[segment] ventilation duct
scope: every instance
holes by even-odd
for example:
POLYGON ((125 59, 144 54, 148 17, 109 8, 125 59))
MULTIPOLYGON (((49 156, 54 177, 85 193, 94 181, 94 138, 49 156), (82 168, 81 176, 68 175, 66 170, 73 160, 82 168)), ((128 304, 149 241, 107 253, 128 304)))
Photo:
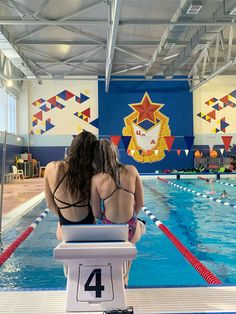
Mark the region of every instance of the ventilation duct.
POLYGON ((22 53, 18 52, 16 48, 15 49, 13 45, 8 39, 8 34, 6 30, 2 27, 0 27, 0 50, 12 64, 24 74, 27 78, 32 79, 36 78, 36 76, 31 69, 24 57, 22 53))

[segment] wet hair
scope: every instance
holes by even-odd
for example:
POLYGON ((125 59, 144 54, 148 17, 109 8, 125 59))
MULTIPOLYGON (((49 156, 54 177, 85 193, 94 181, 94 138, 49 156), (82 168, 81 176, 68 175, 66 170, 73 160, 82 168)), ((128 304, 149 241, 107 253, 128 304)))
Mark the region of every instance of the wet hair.
MULTIPOLYGON (((75 136, 70 146, 67 158, 65 160, 68 165, 67 176, 66 174, 65 181, 66 187, 74 197, 80 194, 82 199, 88 199, 90 194, 90 183, 93 172, 92 163, 94 146, 97 140, 96 135, 86 131, 84 131, 79 134, 75 136)), ((61 163, 60 167, 64 167, 63 163, 61 163)))
POLYGON ((124 166, 120 163, 119 158, 117 147, 109 140, 107 139, 102 139, 95 144, 94 153, 94 162, 93 162, 95 174, 100 173, 106 173, 110 175, 112 177, 116 184, 118 184, 117 179, 118 169, 122 169, 121 168, 125 170, 125 172, 127 171, 124 166))

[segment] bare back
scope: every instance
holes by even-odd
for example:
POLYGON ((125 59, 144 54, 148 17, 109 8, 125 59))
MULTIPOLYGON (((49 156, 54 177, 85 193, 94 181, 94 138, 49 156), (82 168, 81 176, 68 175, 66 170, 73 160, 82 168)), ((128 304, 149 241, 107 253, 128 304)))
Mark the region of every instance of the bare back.
POLYGON ((51 162, 46 166, 45 173, 44 188, 46 201, 48 206, 54 213, 58 214, 59 209, 62 216, 68 220, 72 222, 76 222, 84 219, 88 214, 89 209, 88 208, 89 200, 84 198, 82 195, 77 195, 76 198, 72 196, 66 187, 65 181, 64 179, 66 175, 67 169, 67 165, 64 161, 64 170, 59 169, 59 162, 51 162), (79 207, 75 205, 79 203, 79 207), (65 204, 71 205, 69 206, 65 204))
POLYGON ((132 217, 135 212, 137 215, 143 205, 143 193, 141 181, 137 171, 134 166, 125 166, 125 169, 119 168, 119 186, 115 183, 113 179, 109 174, 105 173, 100 173, 96 175, 92 178, 91 191, 91 199, 93 212, 96 218, 101 217, 101 200, 103 200, 105 209, 105 216, 110 220, 115 223, 125 223, 132 217))

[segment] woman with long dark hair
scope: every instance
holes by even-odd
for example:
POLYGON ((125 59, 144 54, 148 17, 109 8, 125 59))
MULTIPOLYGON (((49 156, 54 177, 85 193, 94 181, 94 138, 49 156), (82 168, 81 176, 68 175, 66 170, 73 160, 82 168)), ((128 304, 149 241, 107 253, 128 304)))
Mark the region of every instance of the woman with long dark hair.
MULTIPOLYGON (((141 234, 145 232, 145 226, 143 222, 137 218, 137 216, 144 205, 144 196, 142 183, 138 171, 134 166, 121 164, 118 157, 118 152, 116 147, 113 143, 106 139, 101 140, 96 142, 94 153, 94 162, 93 162, 95 173, 91 181, 91 204, 93 213, 97 223, 110 224, 128 224, 129 229, 129 233, 128 237, 130 242, 135 243, 140 240, 141 234)), ((124 278, 124 283, 128 285, 128 275, 131 264, 128 262, 127 272, 124 278)))
POLYGON ((44 188, 47 205, 50 210, 58 215, 59 221, 57 231, 57 237, 60 241, 62 237, 61 225, 78 224, 94 224, 94 219, 90 204, 90 184, 93 173, 92 162, 94 145, 97 140, 95 135, 87 131, 83 131, 74 138, 69 149, 68 157, 62 161, 50 162, 46 167, 44 177, 44 188))

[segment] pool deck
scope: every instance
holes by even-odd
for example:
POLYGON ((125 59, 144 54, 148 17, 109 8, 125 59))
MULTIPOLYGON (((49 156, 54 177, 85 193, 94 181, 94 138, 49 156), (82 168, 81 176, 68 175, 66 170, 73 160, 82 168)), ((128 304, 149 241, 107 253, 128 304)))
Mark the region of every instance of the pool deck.
MULTIPOLYGON (((236 287, 232 286, 226 286, 224 287, 199 287, 177 288, 154 288, 126 289, 126 298, 128 306, 134 306, 134 314, 175 313, 236 313, 236 287)), ((30 314, 34 313, 41 314, 66 314, 65 307, 66 291, 15 291, 14 292, 4 291, 0 291, 0 314, 7 314, 12 313, 17 314, 30 314)), ((84 312, 72 312, 75 313, 86 313, 84 312)), ((103 312, 96 312, 98 314, 103 312)), ((95 312, 89 312, 91 314, 95 312)))
POLYGON ((4 184, 3 191, 3 207, 2 230, 3 232, 9 227, 17 221, 21 216, 25 214, 29 211, 40 202, 44 199, 43 186, 43 178, 31 178, 29 179, 22 179, 17 182, 4 184))

